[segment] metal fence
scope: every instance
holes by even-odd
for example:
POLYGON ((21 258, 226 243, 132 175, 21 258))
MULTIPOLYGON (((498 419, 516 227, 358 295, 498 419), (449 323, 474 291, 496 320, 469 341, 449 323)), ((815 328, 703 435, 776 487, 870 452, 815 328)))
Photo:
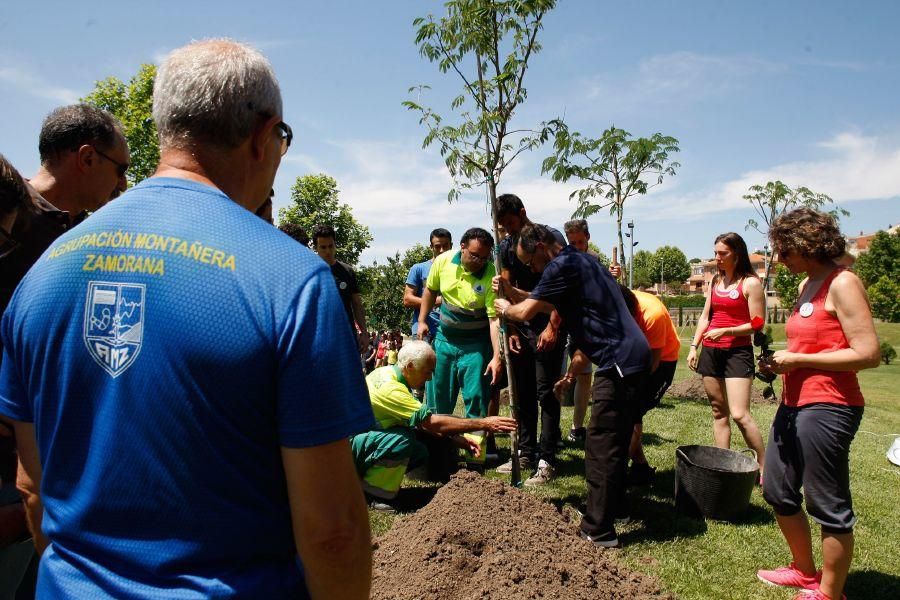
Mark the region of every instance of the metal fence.
MULTIPOLYGON (((674 323, 678 328, 696 326, 702 311, 702 307, 671 307, 668 312, 674 323)), ((774 307, 768 309, 766 322, 770 324, 777 323, 784 323, 789 315, 791 310, 784 308, 774 307)))

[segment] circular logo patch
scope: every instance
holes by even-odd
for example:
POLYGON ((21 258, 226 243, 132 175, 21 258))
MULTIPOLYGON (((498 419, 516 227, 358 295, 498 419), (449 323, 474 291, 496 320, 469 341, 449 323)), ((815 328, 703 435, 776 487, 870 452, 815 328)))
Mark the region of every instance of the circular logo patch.
POLYGON ((814 310, 813 304, 809 302, 802 304, 799 310, 799 314, 803 317, 806 318, 812 315, 814 310))
POLYGON ((739 297, 739 293, 737 289, 734 289, 729 292, 729 298, 735 300, 739 297))
POLYGON ((481 283, 478 283, 473 286, 473 289, 475 293, 480 295, 484 293, 485 288, 484 287, 481 283))
POLYGON ((342 290, 345 290, 348 286, 348 285, 345 281, 341 281, 339 284, 339 288, 342 290))

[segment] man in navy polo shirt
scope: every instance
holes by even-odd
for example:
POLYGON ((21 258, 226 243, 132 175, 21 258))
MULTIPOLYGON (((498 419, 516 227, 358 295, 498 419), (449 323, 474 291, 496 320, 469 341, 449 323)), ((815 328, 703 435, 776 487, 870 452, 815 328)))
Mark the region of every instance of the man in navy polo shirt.
POLYGON ((641 378, 650 366, 650 350, 646 339, 630 314, 614 279, 596 259, 569 246, 563 247, 556 239, 551 229, 542 225, 527 225, 520 231, 516 251, 519 260, 541 276, 528 298, 514 305, 503 299, 496 299, 495 306, 501 316, 513 321, 527 321, 539 313, 550 313, 555 307, 572 335, 576 348, 597 367, 592 388, 593 408, 585 443, 585 466, 588 489, 587 508, 581 523, 581 535, 601 547, 618 547, 618 540, 614 525, 616 513, 624 510, 628 450, 636 407, 634 400, 641 378))
POLYGON ((372 558, 367 513, 347 438, 375 425, 352 333, 327 266, 312 253, 253 214, 267 194, 293 134, 282 118, 281 94, 270 63, 254 49, 226 40, 207 40, 174 50, 159 68, 154 87, 153 114, 161 140, 158 172, 56 240, 22 281, 0 323, 4 352, 0 374, 0 413, 14 420, 20 459, 33 485, 25 491, 27 513, 41 558, 37 596, 49 598, 368 598, 372 558))

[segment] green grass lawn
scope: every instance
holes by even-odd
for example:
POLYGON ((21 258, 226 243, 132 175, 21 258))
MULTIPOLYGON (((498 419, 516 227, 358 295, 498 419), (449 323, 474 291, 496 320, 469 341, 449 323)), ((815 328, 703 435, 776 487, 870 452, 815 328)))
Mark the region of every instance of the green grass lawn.
MULTIPOLYGON (((668 398, 645 418, 645 454, 658 471, 653 486, 631 497, 633 522, 618 531, 624 548, 612 551, 629 567, 655 575, 666 589, 685 599, 742 598, 786 599, 794 596, 788 591, 766 586, 756 580, 756 569, 781 566, 791 561, 788 549, 758 488, 753 493, 746 519, 738 524, 696 520, 680 516, 674 509, 674 448, 682 444, 713 444, 710 409, 705 402, 681 401, 668 398)), ((855 510, 860 520, 856 527, 856 551, 846 591, 850 598, 900 598, 900 469, 890 464, 884 456, 894 436, 900 434, 900 411, 896 400, 900 379, 900 362, 859 374, 867 404, 865 415, 851 451, 851 481, 855 510)), ((559 454, 558 477, 544 488, 525 488, 531 493, 557 505, 570 504, 575 506, 584 501, 583 450, 570 445, 559 454)), ((753 414, 766 437, 777 406, 753 406, 753 414)), ((878 324, 880 338, 900 346, 900 324, 878 324)), ((387 530, 394 518, 372 513, 371 520, 374 536, 387 530)), ((572 419, 572 408, 563 408, 563 431, 567 431, 572 419)), ((739 432, 733 429, 732 445, 735 449, 745 447, 739 432)), ((772 327, 776 342, 783 341, 783 324, 772 327)), ((676 376, 676 381, 688 375, 683 359, 676 376)), ((813 523, 814 547, 818 548, 818 527, 813 523)), ((504 477, 489 470, 488 477, 504 477)), ((509 440, 500 438, 500 448, 509 440)))

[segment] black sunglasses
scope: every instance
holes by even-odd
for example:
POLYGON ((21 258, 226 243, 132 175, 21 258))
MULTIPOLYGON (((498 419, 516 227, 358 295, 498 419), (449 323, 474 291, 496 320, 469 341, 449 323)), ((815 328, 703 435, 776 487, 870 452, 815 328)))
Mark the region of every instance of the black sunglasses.
POLYGON ((99 148, 94 147, 95 152, 102 157, 116 165, 119 177, 124 177, 127 171, 131 166, 127 163, 121 163, 106 154, 98 149, 99 148))

